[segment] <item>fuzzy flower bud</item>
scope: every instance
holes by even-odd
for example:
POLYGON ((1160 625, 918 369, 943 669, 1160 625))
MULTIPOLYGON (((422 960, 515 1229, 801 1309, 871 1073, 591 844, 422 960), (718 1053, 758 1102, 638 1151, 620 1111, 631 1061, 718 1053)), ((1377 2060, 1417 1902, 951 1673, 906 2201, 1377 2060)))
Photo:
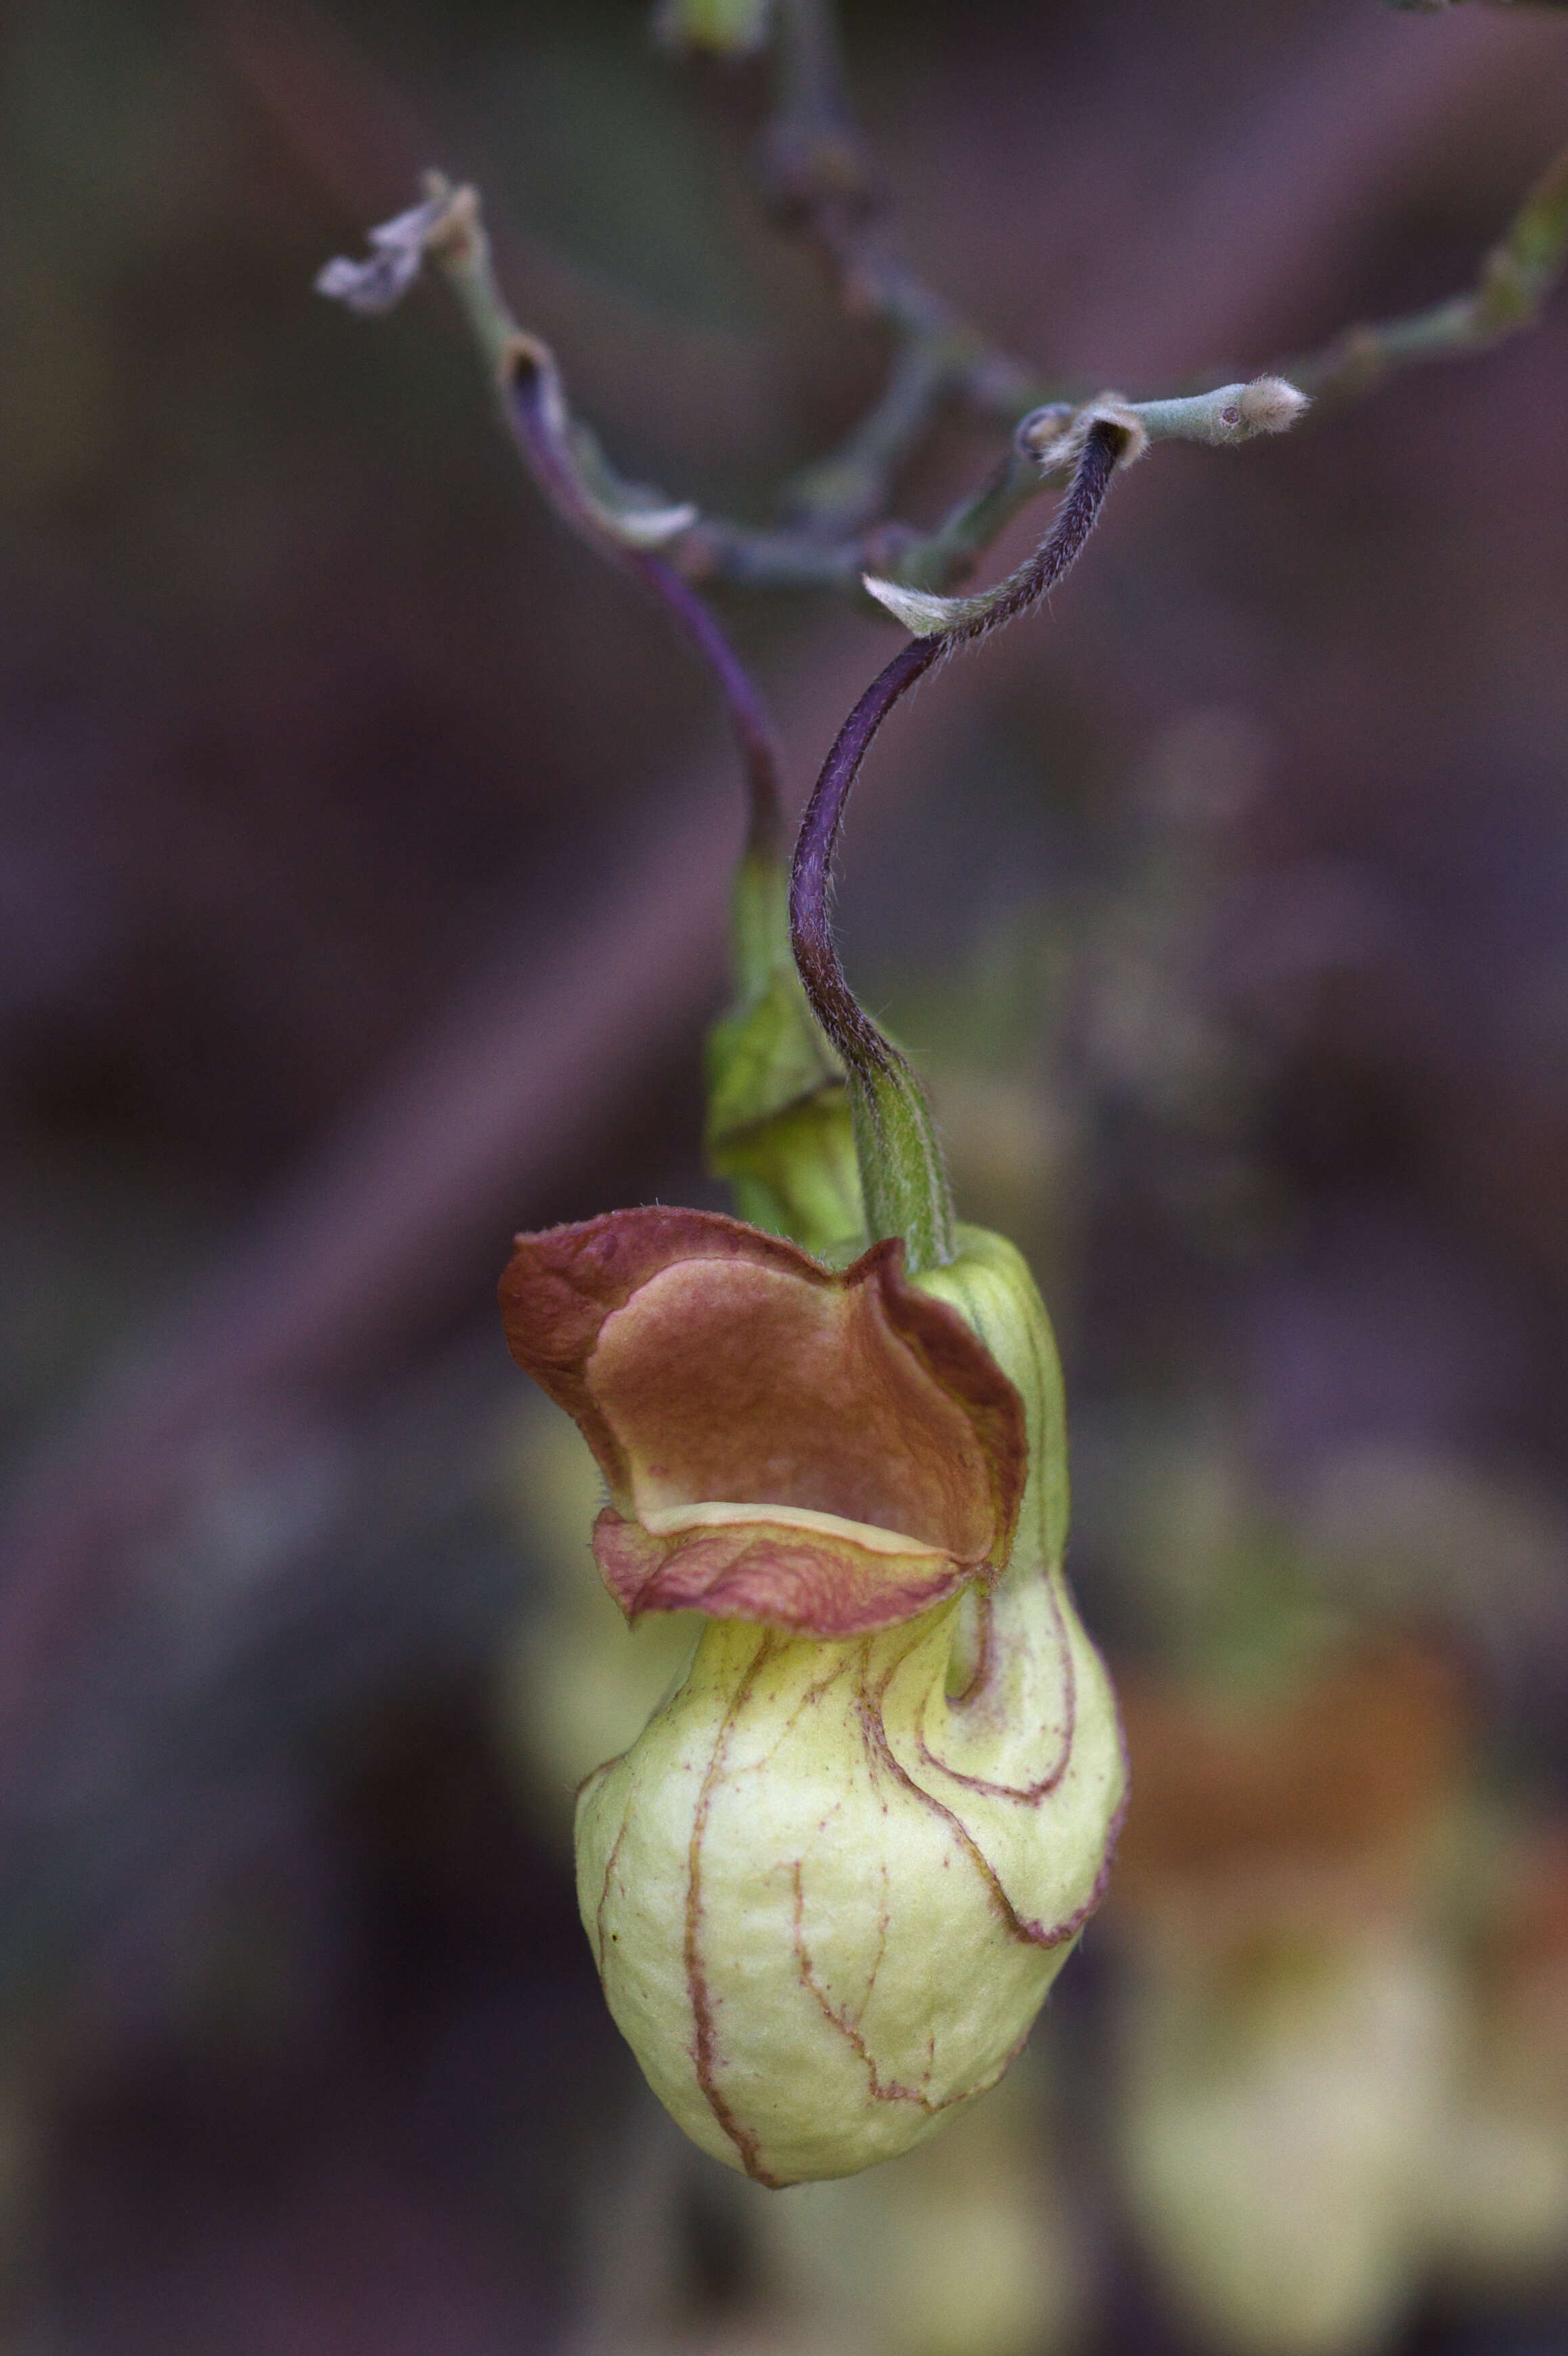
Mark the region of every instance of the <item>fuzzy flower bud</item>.
POLYGON ((1002 2075, 1101 1891, 1125 1788, 1118 1721, 1105 1671, 1080 1626, 1060 1573, 1066 1500, 1060 1376, 1047 1317, 1021 1259, 999 1238, 966 1230, 953 1263, 907 1281, 898 1243, 881 1242, 839 1274, 783 1240, 715 1214, 635 1210, 520 1239, 501 1290, 513 1354, 580 1422, 610 1486, 593 1538, 602 1575, 628 1614, 693 1608, 708 1616, 688 1676, 630 1751, 587 1780, 577 1812, 579 1899, 611 2008, 660 2099, 702 2147, 769 2186, 848 2174, 906 2148, 1002 2075))

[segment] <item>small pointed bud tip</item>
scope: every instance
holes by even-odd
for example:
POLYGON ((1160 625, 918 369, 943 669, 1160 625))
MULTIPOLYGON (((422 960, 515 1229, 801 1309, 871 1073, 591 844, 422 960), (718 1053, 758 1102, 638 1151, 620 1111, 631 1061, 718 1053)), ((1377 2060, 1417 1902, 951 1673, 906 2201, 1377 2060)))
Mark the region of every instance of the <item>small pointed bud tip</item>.
POLYGON ((663 547, 691 527, 698 518, 698 509, 690 502, 645 509, 625 506, 615 512, 612 525, 614 536, 628 547, 641 551, 653 551, 663 547))
POLYGON ((423 202, 368 231, 368 256, 360 261, 340 256, 328 261, 315 275, 315 291, 361 316, 376 316, 392 309, 419 277, 430 241, 465 191, 454 199, 444 183, 423 202))
POLYGON ((1239 399, 1240 423, 1252 434, 1277 434, 1290 429, 1310 405, 1310 397, 1282 377, 1264 374, 1245 386, 1239 399))
POLYGON ((937 594, 907 587, 870 574, 863 574, 862 587, 916 637, 939 636, 952 627, 958 612, 968 601, 947 598, 937 594))

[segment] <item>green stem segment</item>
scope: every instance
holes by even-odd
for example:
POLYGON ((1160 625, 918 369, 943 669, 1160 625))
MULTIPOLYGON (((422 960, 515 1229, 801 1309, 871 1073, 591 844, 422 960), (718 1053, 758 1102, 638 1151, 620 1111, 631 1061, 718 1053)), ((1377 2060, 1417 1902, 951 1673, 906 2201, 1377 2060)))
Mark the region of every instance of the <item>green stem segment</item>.
POLYGON ((1568 262, 1568 149, 1562 151, 1535 185, 1501 239, 1488 252, 1474 288, 1424 310, 1385 322, 1363 324, 1341 332, 1323 351, 1291 365, 1290 377, 1318 402, 1346 400, 1367 393, 1397 369, 1412 364, 1477 352, 1534 324, 1568 262))

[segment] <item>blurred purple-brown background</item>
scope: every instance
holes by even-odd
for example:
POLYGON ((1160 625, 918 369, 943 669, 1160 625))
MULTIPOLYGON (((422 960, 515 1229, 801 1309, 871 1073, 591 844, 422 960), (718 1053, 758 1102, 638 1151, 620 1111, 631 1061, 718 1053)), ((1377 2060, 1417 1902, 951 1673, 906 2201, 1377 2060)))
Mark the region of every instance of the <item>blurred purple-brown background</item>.
MULTIPOLYGON (((849 828, 839 915, 852 978, 926 1059, 965 1208, 1028 1244, 1059 1316, 1079 1442, 1075 1576, 1086 1619, 1125 1670, 1137 1783, 1124 1889, 1064 1977, 1029 2095, 1019 2304, 893 2317, 877 2282, 896 2262, 861 2216, 853 2296, 818 2265, 838 2211, 795 2245, 757 2193, 677 2147, 603 2012, 571 1890, 565 1774, 528 1786, 530 1684, 558 1595, 548 1440, 501 1344, 492 1290, 512 1229, 651 1198, 721 1200, 700 1164, 699 1034, 723 995, 723 892, 741 807, 709 687, 659 610, 560 530, 522 475, 443 288, 361 323, 310 291, 434 162, 484 188, 508 293, 628 473, 749 516, 868 405, 888 353, 754 203, 760 76, 661 54, 638 0, 342 0, 317 14, 179 0, 11 0, 0 15, 0 1433, 9 1500, 0 1611, 0 2228, 8 2346, 31 2356, 493 2356, 513 2350, 899 2348, 914 2356, 1274 2349, 1548 2356, 1568 2331, 1568 312, 1240 452, 1163 447, 1126 479, 1054 609, 935 677, 887 729, 849 828), (1365 2298, 1272 2319, 1202 2221, 1251 2195, 1285 2210, 1317 2276, 1375 2211, 1365 2298), (1297 2107, 1267 2093, 1307 1921, 1325 1930, 1307 1977, 1382 1991, 1355 2035, 1307 2025, 1297 2107), (1327 2118, 1336 2069, 1370 2115, 1327 2118)), ((1544 9, 1396 15, 1367 0, 848 0, 848 63, 914 259, 985 329, 1068 384, 1147 397, 1245 373, 1464 287, 1568 126, 1568 21, 1544 9)), ((827 595, 727 593, 720 607, 777 707, 798 792, 894 635, 827 595)), ((930 521, 992 462, 1000 433, 949 419, 898 487, 898 513, 930 521)), ((1006 2272, 982 2237, 949 2265, 1006 2272)))

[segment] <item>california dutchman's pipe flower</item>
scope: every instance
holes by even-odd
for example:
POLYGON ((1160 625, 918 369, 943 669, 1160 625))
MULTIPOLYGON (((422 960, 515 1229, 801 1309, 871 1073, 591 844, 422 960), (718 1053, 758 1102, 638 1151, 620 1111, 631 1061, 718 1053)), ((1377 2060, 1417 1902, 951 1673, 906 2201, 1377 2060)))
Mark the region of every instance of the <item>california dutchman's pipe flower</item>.
MULTIPOLYGON (((960 1227, 919 1076, 851 992, 828 924, 829 879, 851 786, 883 721, 926 671, 1042 604, 1083 552, 1114 479, 1155 438, 1236 441, 1288 425, 1305 396, 1277 378, 1171 402, 1049 404, 1020 421, 1004 467, 929 541, 883 552, 899 580, 862 574, 863 587, 913 630, 846 718, 810 796, 786 877, 775 745, 757 690, 693 584, 711 561, 692 508, 622 480, 567 399, 553 355, 514 322, 496 281, 475 193, 429 175, 423 203, 371 232, 368 259, 329 262, 317 285, 359 312, 389 309, 437 257, 492 369, 507 423, 537 484, 573 531, 654 590, 707 662, 724 700, 747 776, 751 819, 732 897, 737 1002, 709 1036, 709 1162, 765 1228, 695 1212, 628 1212, 520 1239, 502 1288, 514 1354, 579 1420, 611 1488, 594 1542, 604 1581, 628 1614, 693 1610, 708 1622, 684 1682, 625 1755, 591 1776, 579 1804, 580 1892, 611 2006, 669 2109, 708 2149, 769 2184, 851 2172, 912 2143, 1002 2072, 1101 1890, 1126 1777, 1113 1696, 1062 1583, 1066 1482, 1060 1376, 1048 1320, 1021 1259, 997 1238, 960 1227), (977 594, 938 594, 1041 475, 1069 478, 1048 533, 1020 567, 977 594), (848 1235, 871 1248, 839 1273, 848 1235)), ((672 38, 741 49, 766 31, 768 0, 663 0, 658 21, 672 38)), ((832 100, 827 180, 793 193, 854 213, 867 187, 832 100)), ((784 79, 825 70, 804 16, 784 79)), ((801 177, 781 148, 782 189, 801 177)))
POLYGON ((1060 1375, 1046 1314, 1020 1258, 998 1237, 965 1229, 954 1260, 908 1280, 900 1243, 882 1241, 838 1274, 784 1240, 715 1214, 652 1207, 521 1237, 501 1290, 514 1355, 581 1424, 610 1486, 593 1544, 606 1582, 628 1613, 696 1608, 709 1618, 685 1681, 629 1751, 589 1778, 578 1804, 579 1900, 612 2010, 669 2111, 706 2150, 770 2185, 849 2173, 909 2147, 1005 2071, 1101 1890, 1126 1781, 1114 1699, 1061 1579, 1065 1482, 1060 1375))
POLYGON ((684 1681, 627 1752, 587 1779, 576 1818, 580 1904, 612 2010, 666 2106, 702 2147, 768 2186, 849 2174, 910 2147, 1001 2076, 1100 1894, 1125 1794, 1125 1766, 1113 1694, 1062 1582, 1067 1471, 1061 1377, 1049 1321, 1021 1258, 997 1237, 957 1226, 928 1106, 913 1071, 849 991, 827 919, 827 879, 850 786, 883 717, 945 648, 982 637, 1043 596, 1076 557, 1136 435, 1123 418, 1087 417, 1070 486, 1042 548, 985 604, 895 655, 840 730, 805 814, 787 884, 777 859, 772 743, 731 695, 752 785, 752 826, 735 893, 739 1005, 709 1038, 709 1132, 726 1167, 800 1243, 716 1214, 645 1208, 519 1238, 501 1290, 513 1355, 580 1423, 611 1492, 593 1535, 601 1573, 629 1617, 679 1609, 707 1619, 684 1681), (834 1266, 844 1223, 878 1239, 845 1270, 834 1266))

